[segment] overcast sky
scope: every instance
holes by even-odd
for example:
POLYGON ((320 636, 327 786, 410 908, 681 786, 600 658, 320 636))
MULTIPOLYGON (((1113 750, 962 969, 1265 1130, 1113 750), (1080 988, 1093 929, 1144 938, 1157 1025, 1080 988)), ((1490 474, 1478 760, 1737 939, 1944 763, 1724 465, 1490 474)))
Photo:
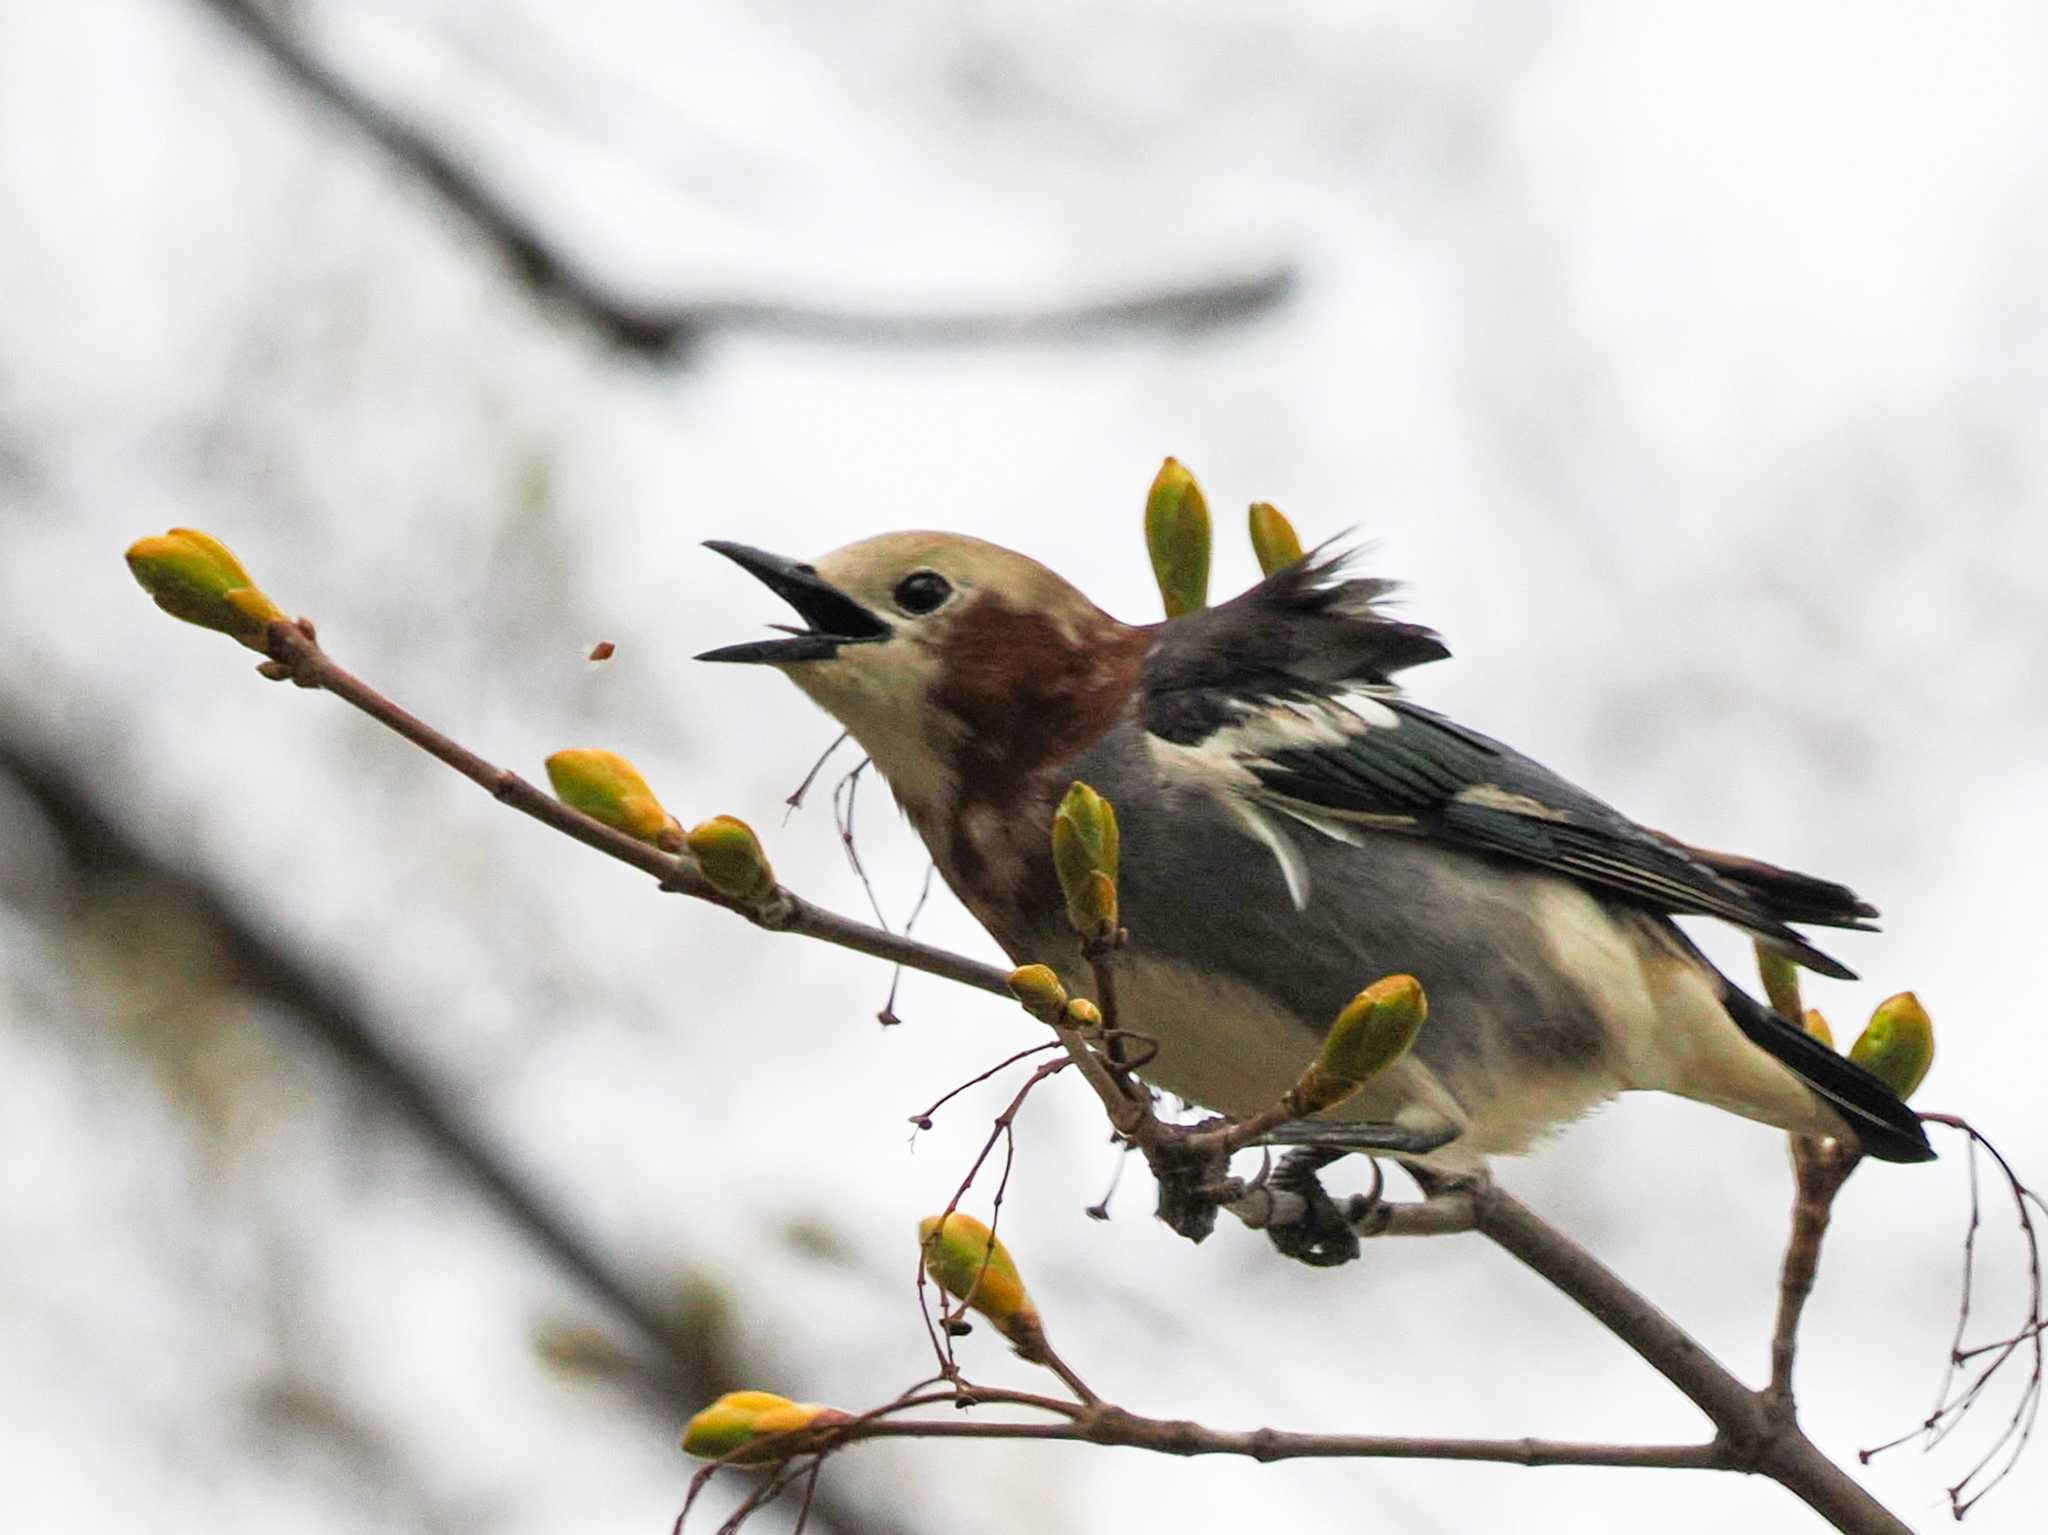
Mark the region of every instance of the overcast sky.
MULTIPOLYGON (((198 0, 26 0, 0 12, 0 717, 62 758, 161 854, 207 875, 352 994, 591 1235, 650 1286, 716 1285, 763 1387, 859 1408, 923 1374, 928 1355, 909 1284, 916 1218, 942 1206, 1010 1088, 970 1094, 913 1142, 903 1117, 1033 1037, 1013 1009, 914 975, 882 1031, 886 969, 689 907, 505 810, 328 698, 263 685, 231 645, 156 615, 118 560, 133 537, 186 523, 220 535, 341 660, 492 759, 529 774, 564 744, 626 751, 686 823, 720 810, 749 818, 796 889, 860 913, 823 792, 785 826, 780 805, 834 728, 776 677, 687 660, 776 616, 762 591, 697 545, 725 536, 804 556, 895 526, 944 526, 1026 549, 1129 620, 1157 617, 1137 517, 1161 455, 1187 461, 1219 511, 1218 591, 1252 579, 1241 507, 1272 499, 1313 539, 1354 528, 1457 657, 1411 678, 1415 696, 1523 749, 1655 827, 1846 880, 1885 910, 1885 933, 1830 946, 1867 979, 1809 986, 1844 1035, 1891 991, 1918 989, 1940 1028, 1940 1059, 1917 1104, 1964 1113, 2048 1180, 2048 1048, 2038 1017, 2048 738, 2048 23, 2032 5, 1355 5, 306 0, 290 9, 321 60, 453 154, 583 275, 631 301, 793 304, 885 315, 1047 309, 1286 269, 1289 296, 1246 324, 981 345, 886 345, 729 328, 662 360, 629 355, 532 292, 436 191, 286 77, 198 0)), ((209 989, 205 941, 144 895, 55 920, 53 848, 17 801, 0 803, 0 1523, 18 1530, 645 1532, 666 1529, 689 1477, 672 1413, 542 1367, 527 1342, 536 1321, 605 1315, 278 1018, 209 989)), ((1114 1163, 1087 1093, 1062 1078, 1025 1115, 1005 1224, 1065 1354, 1113 1400, 1218 1425, 1658 1440, 1699 1435, 1698 1416, 1636 1359, 1476 1237, 1382 1244, 1335 1273, 1290 1267, 1233 1225, 1194 1249, 1148 1218, 1149 1182, 1131 1169, 1107 1226, 1084 1219, 1114 1163)), ((1807 1528, 1782 1490, 1746 1477, 1372 1463, 1263 1467, 1061 1447, 886 1445, 835 1460, 827 1485, 908 1530, 1094 1532, 1183 1523, 1324 1530, 1807 1528)), ((1690 1104, 1646 1096, 1607 1108, 1500 1175, 1749 1378, 1761 1380, 1790 1187, 1782 1136, 1690 1104)), ((1801 1355, 1805 1425, 1840 1460, 1925 1415, 1952 1328, 1967 1192, 1961 1155, 1862 1171, 1840 1201, 1801 1355)), ((1857 1475, 1909 1523, 1933 1529, 2004 1400, 1931 1458, 1900 1450, 1857 1475)), ((917 896, 923 853, 870 784, 860 844, 892 923, 917 896)), ((2041 1449, 1969 1521, 1989 1535, 2038 1529, 2048 1457, 2041 1449)), ((1994 1218, 1980 1261, 1984 1333, 2023 1306, 2011 1233, 1994 1218)), ((942 895, 919 931, 990 959, 994 946, 942 895)), ((962 1350, 991 1379, 1031 1378, 980 1332, 962 1350)))

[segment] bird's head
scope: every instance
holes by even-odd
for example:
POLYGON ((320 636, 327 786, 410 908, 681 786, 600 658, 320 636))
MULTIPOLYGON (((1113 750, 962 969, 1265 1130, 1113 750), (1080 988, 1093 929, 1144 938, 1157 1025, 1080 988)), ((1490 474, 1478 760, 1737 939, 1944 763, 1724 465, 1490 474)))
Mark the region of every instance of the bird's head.
POLYGON ((792 606, 807 627, 779 625, 785 637, 726 646, 700 655, 700 660, 774 665, 849 730, 903 799, 941 807, 968 795, 993 794, 993 780, 1067 754, 1106 729, 1129 689, 1144 648, 1144 632, 1111 619, 1064 579, 1023 555, 980 540, 939 532, 900 532, 865 539, 803 564, 739 544, 714 540, 708 545, 754 575, 792 606))

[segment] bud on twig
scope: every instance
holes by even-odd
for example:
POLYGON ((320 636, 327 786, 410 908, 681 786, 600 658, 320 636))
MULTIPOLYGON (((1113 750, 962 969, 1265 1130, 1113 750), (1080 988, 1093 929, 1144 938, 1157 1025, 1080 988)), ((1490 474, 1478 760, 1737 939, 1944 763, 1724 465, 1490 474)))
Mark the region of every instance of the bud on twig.
POLYGON ((1287 518, 1269 503, 1260 502, 1251 504, 1249 515, 1250 538, 1263 575, 1270 576, 1277 571, 1301 560, 1304 552, 1297 533, 1287 518))
POLYGON ((1909 1097, 1923 1081, 1933 1061, 1934 1047, 1931 1019, 1913 992, 1896 994, 1877 1005, 1865 1030, 1849 1050, 1849 1059, 1882 1079, 1902 1101, 1909 1097))
POLYGON ((1077 780, 1071 785, 1056 811, 1051 832, 1054 863, 1066 900, 1070 921, 1084 939, 1099 942, 1113 940, 1120 926, 1116 882, 1119 860, 1119 835, 1113 807, 1086 784, 1077 780))
POLYGON ((1822 1013, 1816 1009, 1806 1009, 1803 1015, 1804 1031, 1830 1049, 1835 1049, 1835 1043, 1830 1026, 1822 1013))
POLYGON ((1792 960, 1776 949, 1759 940, 1754 945, 1761 979, 1772 1009, 1787 1020, 1799 1020, 1803 1013, 1797 966, 1792 960))
POLYGON ((1061 1021, 1065 1026, 1085 1033, 1099 1031, 1104 1027, 1104 1017, 1098 1005, 1087 997, 1069 999, 1062 1010, 1061 1021))
POLYGON ((264 638, 270 624, 287 616, 253 583, 237 559, 222 543, 193 529, 173 529, 165 535, 143 538, 129 547, 125 557, 132 574, 163 611, 181 620, 227 634, 251 649, 265 651, 264 638))
POLYGON ((757 1441, 806 1429, 851 1421, 848 1413, 817 1404, 801 1403, 764 1391, 745 1390, 727 1393, 689 1419, 682 1438, 682 1448, 691 1455, 708 1459, 730 1458, 742 1464, 787 1458, 803 1449, 801 1441, 788 1441, 749 1452, 747 1447, 757 1441))
POLYGON ((1013 970, 1007 979, 1009 989, 1028 1013, 1049 1025, 1059 1019, 1069 1002, 1065 990, 1050 967, 1040 964, 1031 964, 1013 970))
POLYGON ((774 873, 754 832, 743 820, 722 814, 705 821, 688 831, 686 842, 702 873, 716 890, 731 899, 755 906, 768 900, 779 888, 774 873))
POLYGON ((1192 476, 1175 458, 1166 458, 1148 493, 1145 515, 1145 534, 1148 551, 1167 616, 1173 618, 1205 607, 1212 552, 1210 522, 1206 501, 1192 476))
POLYGON ((1303 1075, 1290 1095, 1290 1110, 1306 1117, 1349 1099, 1367 1080, 1391 1067, 1407 1053, 1427 1016, 1427 1001, 1420 983, 1409 974, 1385 976, 1358 994, 1338 1013, 1317 1060, 1303 1075))
POLYGON ((1004 1246, 982 1221, 957 1210, 943 1218, 929 1216, 919 1224, 925 1271, 943 1290, 979 1313, 1014 1343, 1041 1338, 1040 1318, 1026 1292, 1017 1267, 1004 1246))
POLYGON ((642 841, 676 852, 684 845, 680 823, 665 810, 631 762, 615 752, 588 748, 560 750, 546 759, 545 768, 556 797, 566 805, 642 841))

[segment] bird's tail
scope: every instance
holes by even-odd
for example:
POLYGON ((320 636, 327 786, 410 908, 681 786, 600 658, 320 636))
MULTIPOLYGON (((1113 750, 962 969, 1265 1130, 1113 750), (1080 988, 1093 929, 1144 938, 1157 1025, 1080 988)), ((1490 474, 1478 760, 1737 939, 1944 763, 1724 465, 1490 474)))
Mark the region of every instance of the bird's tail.
POLYGON ((1795 1073, 1846 1119, 1863 1151, 1874 1158, 1895 1162, 1920 1162, 1936 1157, 1917 1116, 1884 1082, 1749 996, 1737 986, 1724 982, 1723 1004, 1745 1036, 1795 1073))

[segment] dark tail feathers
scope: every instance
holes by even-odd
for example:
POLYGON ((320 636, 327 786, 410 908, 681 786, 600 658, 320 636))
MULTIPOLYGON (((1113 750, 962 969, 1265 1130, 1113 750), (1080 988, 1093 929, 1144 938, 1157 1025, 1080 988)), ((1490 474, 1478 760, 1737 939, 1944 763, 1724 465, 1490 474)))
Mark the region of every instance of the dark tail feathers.
POLYGON ((1865 1154, 1886 1161, 1915 1163, 1936 1157, 1917 1116, 1879 1078, 1840 1055, 1731 984, 1725 987, 1723 1003, 1747 1037, 1788 1067, 1846 1118, 1865 1154))

